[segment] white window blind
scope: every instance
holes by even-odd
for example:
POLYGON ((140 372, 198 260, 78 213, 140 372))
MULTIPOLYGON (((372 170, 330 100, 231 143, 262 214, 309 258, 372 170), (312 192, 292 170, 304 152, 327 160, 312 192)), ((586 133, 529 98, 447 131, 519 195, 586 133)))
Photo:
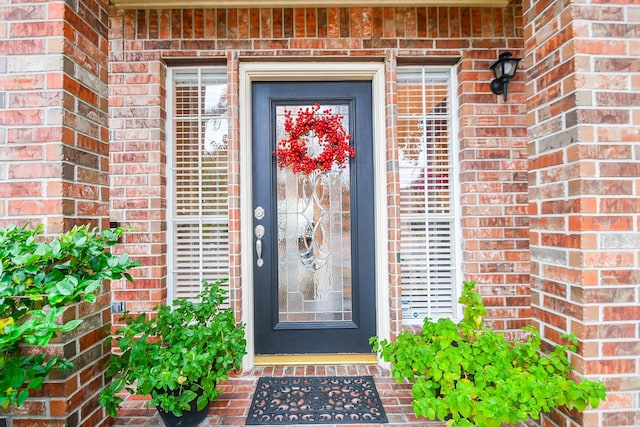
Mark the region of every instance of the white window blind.
POLYGON ((457 160, 453 129, 452 82, 451 71, 426 67, 398 67, 398 129, 400 193, 401 251, 400 260, 401 266, 403 325, 422 324, 424 318, 438 319, 443 317, 457 319, 458 315, 457 291, 459 284, 456 229, 458 225, 455 188, 455 164, 457 160))
POLYGON ((171 103, 171 146, 169 150, 169 218, 170 232, 169 249, 170 299, 187 298, 193 299, 202 289, 202 279, 212 282, 229 276, 228 214, 228 164, 227 141, 228 131, 226 70, 222 68, 177 68, 170 71, 171 103))

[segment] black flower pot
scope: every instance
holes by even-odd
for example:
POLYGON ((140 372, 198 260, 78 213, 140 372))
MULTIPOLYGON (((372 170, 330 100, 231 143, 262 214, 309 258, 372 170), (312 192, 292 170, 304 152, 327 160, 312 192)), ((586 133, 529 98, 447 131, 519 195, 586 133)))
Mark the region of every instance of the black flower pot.
POLYGON ((156 408, 159 414, 166 427, 196 427, 206 418, 210 406, 210 402, 201 410, 197 410, 197 400, 202 394, 202 390, 199 389, 196 398, 190 402, 190 409, 183 411, 182 416, 177 416, 170 412, 165 412, 159 405, 156 408))

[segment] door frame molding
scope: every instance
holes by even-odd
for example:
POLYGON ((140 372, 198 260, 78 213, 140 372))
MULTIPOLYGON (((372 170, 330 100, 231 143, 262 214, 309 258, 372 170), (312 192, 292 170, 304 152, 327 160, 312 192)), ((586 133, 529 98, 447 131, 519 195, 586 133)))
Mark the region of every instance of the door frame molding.
POLYGON ((376 335, 382 338, 390 339, 391 323, 389 301, 389 286, 387 260, 387 205, 386 176, 385 79, 384 64, 380 62, 240 62, 239 67, 239 124, 240 146, 240 215, 241 263, 242 321, 246 324, 247 354, 243 362, 243 369, 251 369, 254 365, 254 325, 253 262, 253 212, 251 174, 251 153, 252 131, 251 127, 252 107, 252 96, 251 85, 252 81, 301 81, 367 80, 372 82, 373 126, 375 247, 376 309, 376 335))

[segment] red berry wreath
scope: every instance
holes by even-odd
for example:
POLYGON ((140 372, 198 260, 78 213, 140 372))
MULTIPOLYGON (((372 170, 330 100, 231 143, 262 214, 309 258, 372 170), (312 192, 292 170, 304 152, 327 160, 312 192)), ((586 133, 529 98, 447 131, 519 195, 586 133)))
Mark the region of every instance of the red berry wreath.
POLYGON ((277 142, 277 148, 274 153, 277 158, 277 163, 280 168, 290 167, 293 173, 301 172, 307 175, 315 170, 322 171, 328 171, 332 169, 334 164, 343 169, 349 158, 355 156, 354 148, 349 145, 350 136, 345 130, 341 123, 343 116, 331 113, 331 109, 326 109, 319 115, 320 104, 315 104, 310 108, 301 109, 294 120, 291 110, 285 110, 285 126, 286 137, 277 142), (305 137, 310 136, 311 132, 316 137, 322 150, 317 156, 310 155, 305 137))

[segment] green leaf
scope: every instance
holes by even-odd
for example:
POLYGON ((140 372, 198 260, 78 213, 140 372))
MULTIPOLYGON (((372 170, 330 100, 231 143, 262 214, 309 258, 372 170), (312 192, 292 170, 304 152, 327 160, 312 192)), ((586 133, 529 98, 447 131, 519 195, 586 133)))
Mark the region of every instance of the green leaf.
POLYGON ((120 265, 127 265, 130 261, 129 257, 127 253, 124 253, 119 256, 118 261, 120 265))
POLYGON ((7 375, 8 385, 10 387, 16 389, 22 386, 26 378, 26 371, 16 366, 11 366, 6 370, 5 375, 7 375))
POLYGON ((458 409, 460 413, 464 418, 468 418, 471 414, 472 409, 471 406, 471 401, 467 399, 462 399, 458 401, 458 409))
POLYGON ((77 279, 76 279, 71 276, 67 276, 61 280, 56 284, 56 288, 61 295, 66 296, 72 295, 74 293, 75 287, 77 284, 77 279), (74 284, 74 279, 76 280, 74 284))
POLYGON ((185 403, 189 403, 197 397, 196 393, 191 390, 185 390, 180 396, 180 400, 185 403))
POLYGON ((21 407, 27 399, 29 394, 27 389, 22 389, 18 394, 16 400, 16 406, 21 407))
POLYGON ((28 382, 28 388, 32 389, 39 390, 42 388, 42 383, 44 379, 44 377, 37 377, 28 382))
POLYGON ((48 254, 49 250, 49 245, 45 243, 41 243, 37 245, 35 252, 38 255, 42 257, 48 254))
POLYGON ((76 319, 68 322, 63 325, 61 330, 64 333, 70 332, 79 326, 83 321, 82 319, 76 319))
POLYGON ((594 409, 598 407, 600 403, 600 396, 589 396, 589 405, 594 409))
POLYGON ((202 395, 203 396, 199 396, 197 400, 197 410, 200 411, 202 410, 208 405, 209 401, 206 396, 202 395))
POLYGON ((87 241, 87 236, 83 234, 75 234, 73 239, 76 246, 84 246, 87 241))
POLYGON ((50 245, 52 255, 57 256, 60 254, 61 250, 62 250, 61 245, 59 240, 53 240, 50 245))

